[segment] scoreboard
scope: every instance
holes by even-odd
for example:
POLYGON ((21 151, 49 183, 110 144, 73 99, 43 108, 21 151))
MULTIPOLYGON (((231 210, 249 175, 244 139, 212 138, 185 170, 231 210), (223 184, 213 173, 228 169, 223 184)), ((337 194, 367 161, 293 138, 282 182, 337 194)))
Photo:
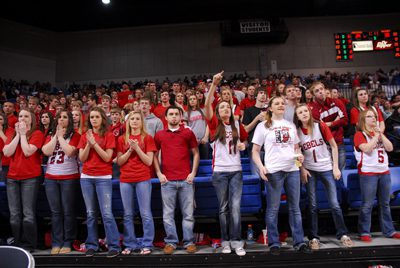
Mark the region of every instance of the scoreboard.
POLYGON ((372 51, 393 50, 395 58, 400 58, 399 35, 399 31, 384 29, 384 30, 364 32, 360 31, 355 31, 348 33, 338 33, 334 34, 335 41, 336 57, 336 61, 344 62, 353 60, 354 53, 365 51, 372 51))

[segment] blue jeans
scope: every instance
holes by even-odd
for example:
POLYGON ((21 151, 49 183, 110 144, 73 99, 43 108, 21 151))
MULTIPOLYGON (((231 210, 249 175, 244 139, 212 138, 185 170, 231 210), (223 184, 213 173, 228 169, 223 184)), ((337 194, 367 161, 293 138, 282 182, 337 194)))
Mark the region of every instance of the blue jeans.
POLYGON ((98 240, 97 220, 98 212, 97 202, 99 205, 104 225, 108 248, 110 250, 120 250, 119 241, 119 233, 112 211, 112 184, 111 179, 86 179, 84 178, 80 180, 82 192, 85 203, 87 214, 87 226, 88 236, 86 242, 86 249, 93 249, 97 251, 99 247, 98 240))
POLYGON ((333 175, 332 170, 323 172, 318 172, 310 170, 309 171, 312 177, 308 177, 308 183, 306 184, 309 202, 310 226, 310 230, 309 239, 315 238, 319 239, 318 232, 318 213, 316 192, 317 190, 317 179, 320 179, 324 186, 326 192, 329 205, 331 209, 333 219, 335 224, 336 230, 336 236, 338 240, 344 235, 348 233, 347 227, 346 227, 343 216, 342 211, 337 199, 337 194, 335 181, 333 175))
POLYGON ((194 224, 194 218, 193 214, 194 210, 194 184, 189 184, 185 181, 170 181, 165 184, 161 185, 161 189, 163 208, 163 221, 164 227, 166 234, 165 243, 173 245, 175 247, 179 243, 174 217, 176 205, 176 200, 178 196, 179 199, 180 207, 182 214, 182 220, 183 240, 185 249, 188 245, 194 244, 194 236, 193 232, 194 224))
POLYGON ((359 213, 358 227, 360 235, 365 235, 370 236, 371 220, 371 216, 374 200, 377 193, 378 193, 379 209, 379 218, 382 232, 385 237, 390 237, 396 232, 393 225, 391 214, 389 200, 390 202, 391 179, 390 174, 385 174, 381 175, 360 175, 360 184, 362 203, 359 213))
MULTIPOLYGON (((338 164, 339 170, 340 170, 342 174, 346 164, 346 154, 345 145, 343 144, 339 145, 338 146, 338 164)), ((341 176, 340 180, 335 180, 337 191, 339 191, 344 194, 348 193, 347 192, 347 189, 344 184, 343 176, 341 176)), ((346 195, 345 197, 344 195, 343 200, 347 200, 346 195)))
POLYGON ((222 244, 223 248, 231 243, 232 248, 244 247, 241 237, 241 203, 243 180, 242 173, 240 170, 235 172, 214 172, 212 176, 212 183, 215 189, 219 204, 219 216, 222 244))
POLYGON ((154 225, 152 213, 151 208, 151 199, 152 185, 150 180, 134 183, 128 183, 120 182, 120 188, 121 196, 124 209, 124 246, 131 249, 136 249, 144 247, 149 248, 153 248, 154 232, 154 225), (135 235, 134 222, 134 193, 136 192, 140 213, 142 219, 143 231, 143 236, 142 245, 139 245, 135 235))
POLYGON ((37 197, 39 186, 39 177, 22 180, 15 180, 8 177, 6 182, 8 203, 10 214, 10 224, 16 245, 29 249, 35 249, 37 245, 37 235, 36 212, 37 197))
POLYGON ((291 228, 294 244, 294 248, 297 249, 304 244, 304 236, 301 213, 299 205, 300 199, 300 171, 285 172, 283 171, 278 171, 278 172, 267 174, 268 179, 265 183, 267 188, 267 205, 266 218, 269 247, 280 247, 278 224, 278 216, 282 189, 284 186, 287 197, 289 216, 289 224, 291 228))
POLYGON ((45 179, 45 188, 48 201, 51 212, 52 222, 52 247, 67 247, 71 248, 73 242, 76 238, 77 234, 77 229, 75 217, 76 211, 75 207, 79 186, 79 179, 61 180, 45 179))

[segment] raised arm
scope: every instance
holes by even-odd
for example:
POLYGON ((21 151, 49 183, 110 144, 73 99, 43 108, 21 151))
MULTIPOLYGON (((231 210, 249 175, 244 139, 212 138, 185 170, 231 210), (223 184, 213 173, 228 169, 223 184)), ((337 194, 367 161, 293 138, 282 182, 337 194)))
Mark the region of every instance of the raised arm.
POLYGON ((214 75, 213 77, 213 81, 211 85, 205 101, 205 116, 207 120, 211 120, 213 116, 214 111, 213 113, 212 103, 214 99, 214 95, 216 88, 222 80, 224 71, 221 71, 221 72, 214 75))

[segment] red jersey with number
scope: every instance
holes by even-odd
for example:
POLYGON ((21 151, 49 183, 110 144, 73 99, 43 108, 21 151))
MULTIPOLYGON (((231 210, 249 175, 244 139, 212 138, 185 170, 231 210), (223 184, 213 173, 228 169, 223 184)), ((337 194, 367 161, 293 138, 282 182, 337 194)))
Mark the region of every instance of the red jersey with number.
MULTIPOLYGON (((79 171, 79 167, 77 153, 73 156, 69 157, 65 154, 58 141, 57 142, 54 151, 52 155, 48 157, 48 159, 45 177, 47 179, 65 180, 68 179, 79 179, 80 175, 79 171)), ((78 133, 74 133, 70 138, 66 139, 67 143, 72 146, 77 147, 79 143, 81 135, 78 133)), ((45 144, 49 143, 51 139, 51 136, 47 136, 45 144)))
MULTIPOLYGON (((87 160, 83 164, 83 168, 82 173, 91 176, 105 176, 112 175, 112 157, 109 162, 105 162, 99 155, 94 148, 90 148, 89 154, 87 160)), ((106 132, 103 137, 95 133, 93 135, 97 144, 104 150, 111 149, 115 149, 115 138, 111 132, 106 132)), ((77 149, 84 149, 87 143, 86 135, 82 135, 79 143, 77 149)))
MULTIPOLYGON (((14 153, 11 157, 11 161, 9 167, 9 171, 7 177, 13 179, 17 180, 21 180, 34 178, 40 176, 42 172, 41 167, 41 157, 40 150, 42 146, 44 141, 44 137, 43 133, 39 130, 35 130, 28 139, 28 144, 33 145, 38 149, 30 157, 26 157, 21 147, 21 142, 19 142, 16 149, 14 153)), ((7 140, 7 144, 11 143, 12 139, 7 140)))
POLYGON ((304 160, 303 165, 306 169, 314 171, 321 172, 332 170, 332 161, 331 154, 325 141, 332 139, 333 137, 329 128, 326 124, 322 122, 318 123, 314 122, 313 125, 313 130, 312 135, 309 135, 307 129, 302 128, 299 132, 300 146, 302 150, 304 156, 304 160))
POLYGON ((371 152, 367 153, 360 150, 359 147, 362 144, 371 142, 372 137, 363 132, 357 131, 354 137, 354 146, 355 148, 354 152, 358 165, 358 170, 359 174, 364 175, 368 175, 389 174, 388 157, 386 151, 382 142, 378 140, 378 142, 371 152))
MULTIPOLYGON (((151 166, 146 166, 140 158, 136 151, 133 151, 127 161, 120 168, 121 173, 120 178, 120 182, 139 182, 149 180, 151 177, 151 166)), ((146 135, 143 139, 141 135, 130 135, 129 139, 136 140, 139 142, 139 146, 144 153, 151 152, 156 152, 157 150, 152 136, 146 135)), ((129 148, 129 144, 125 143, 125 136, 120 136, 118 139, 117 148, 117 152, 125 154, 129 148)))

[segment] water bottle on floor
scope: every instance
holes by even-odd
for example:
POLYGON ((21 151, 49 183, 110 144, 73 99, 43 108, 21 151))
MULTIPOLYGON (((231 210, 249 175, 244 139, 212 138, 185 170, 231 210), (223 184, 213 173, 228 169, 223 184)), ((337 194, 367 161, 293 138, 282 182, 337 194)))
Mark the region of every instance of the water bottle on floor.
POLYGON ((247 243, 250 244, 254 243, 254 233, 252 228, 252 224, 248 224, 247 235, 247 243))

